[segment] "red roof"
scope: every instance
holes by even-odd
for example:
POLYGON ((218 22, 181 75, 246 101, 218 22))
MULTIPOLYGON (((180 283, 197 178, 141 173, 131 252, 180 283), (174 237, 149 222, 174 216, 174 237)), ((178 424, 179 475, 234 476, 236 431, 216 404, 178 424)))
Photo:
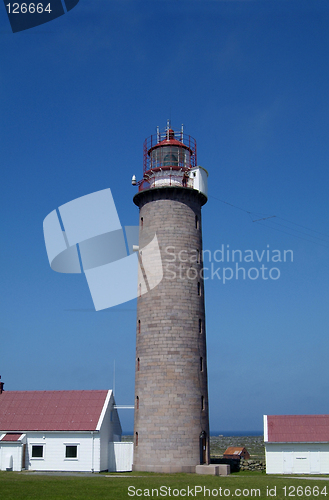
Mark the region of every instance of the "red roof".
POLYGON ((165 139, 160 142, 156 144, 151 148, 149 149, 149 153, 155 149, 160 148, 160 147, 169 145, 170 146, 176 146, 181 147, 185 149, 190 149, 188 146, 174 138, 169 138, 171 139, 165 139))
POLYGON ((246 447, 228 447, 225 451, 223 455, 223 456, 228 455, 233 455, 240 456, 243 451, 248 451, 244 448, 246 447))
POLYGON ((269 416, 268 414, 267 418, 268 442, 278 442, 282 443, 287 442, 329 442, 329 415, 279 415, 269 416))
POLYGON ((10 433, 12 434, 7 434, 0 440, 2 441, 13 442, 18 441, 22 434, 18 433, 10 433))
POLYGON ((0 396, 0 429, 5 431, 91 431, 96 429, 106 398, 108 391, 104 390, 85 390, 80 391, 4 391, 0 396))

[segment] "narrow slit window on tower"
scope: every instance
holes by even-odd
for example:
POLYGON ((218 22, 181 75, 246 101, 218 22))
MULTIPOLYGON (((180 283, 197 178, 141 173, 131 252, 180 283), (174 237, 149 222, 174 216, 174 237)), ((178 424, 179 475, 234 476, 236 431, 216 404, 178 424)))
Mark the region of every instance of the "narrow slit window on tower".
POLYGON ((143 227, 143 217, 141 217, 140 220, 140 225, 142 229, 143 227))
POLYGON ((202 283, 198 282, 197 287, 198 292, 198 296, 201 296, 201 284, 202 283))
POLYGON ((197 249, 197 262, 199 265, 200 261, 200 251, 201 250, 197 249))
POLYGON ((142 332, 141 331, 141 322, 142 321, 138 320, 138 333, 142 332))
POLYGON ((199 332, 201 335, 202 331, 202 320, 200 317, 199 322, 199 332))
POLYGON ((141 370, 140 369, 140 359, 138 356, 137 361, 137 371, 141 370))
POLYGON ((203 372, 203 357, 200 357, 200 371, 203 372))
POLYGON ((199 219, 197 215, 195 217, 195 228, 198 229, 199 229, 199 219))
POLYGON ((139 396, 136 396, 136 408, 138 411, 139 407, 139 396))
POLYGON ((201 410, 202 410, 206 409, 204 407, 204 396, 201 396, 201 410))
POLYGON ((138 446, 138 432, 136 432, 135 435, 135 446, 138 446))

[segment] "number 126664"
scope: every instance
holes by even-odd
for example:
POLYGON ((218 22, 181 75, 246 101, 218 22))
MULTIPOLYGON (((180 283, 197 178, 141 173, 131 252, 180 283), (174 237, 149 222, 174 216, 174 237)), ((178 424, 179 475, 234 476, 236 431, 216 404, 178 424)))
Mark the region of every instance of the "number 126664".
POLYGON ((312 486, 285 486, 282 488, 285 497, 299 497, 303 496, 310 497, 312 496, 312 498, 320 496, 327 496, 327 488, 326 486, 322 487, 316 486, 310 487, 312 486))
POLYGON ((20 3, 22 4, 16 3, 10 3, 6 5, 9 14, 18 14, 22 13, 23 14, 28 13, 32 14, 34 13, 38 13, 40 14, 44 12, 50 13, 52 12, 50 3, 48 3, 45 7, 43 3, 36 3, 38 4, 32 3, 20 3))

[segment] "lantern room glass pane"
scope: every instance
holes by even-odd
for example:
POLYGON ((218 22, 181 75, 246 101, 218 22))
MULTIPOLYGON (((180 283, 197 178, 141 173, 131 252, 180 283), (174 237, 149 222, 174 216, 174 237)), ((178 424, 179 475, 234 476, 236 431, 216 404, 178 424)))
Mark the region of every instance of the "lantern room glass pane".
POLYGON ((173 152, 169 152, 164 156, 163 161, 163 166, 178 166, 178 156, 176 156, 173 152))
POLYGON ((177 146, 163 146, 154 149, 151 153, 151 168, 168 167, 168 166, 179 167, 190 167, 190 152, 184 148, 177 146))

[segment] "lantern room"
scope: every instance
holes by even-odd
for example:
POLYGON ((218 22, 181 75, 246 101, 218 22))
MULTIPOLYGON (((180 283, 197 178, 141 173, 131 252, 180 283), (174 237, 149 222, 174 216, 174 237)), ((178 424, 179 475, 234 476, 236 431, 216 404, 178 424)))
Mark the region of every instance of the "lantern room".
POLYGON ((207 179, 208 173, 201 167, 197 167, 197 151, 195 139, 188 135, 184 134, 183 125, 180 131, 174 131, 168 122, 166 129, 162 133, 157 127, 157 133, 151 136, 144 141, 143 155, 143 179, 137 183, 134 175, 132 183, 138 185, 140 191, 148 189, 166 187, 181 187, 195 189, 202 192, 207 197, 207 179))
POLYGON ((191 160, 193 156, 196 160, 196 144, 194 140, 188 136, 188 146, 182 142, 184 136, 183 132, 179 133, 179 140, 176 139, 174 129, 168 128, 166 132, 166 136, 162 141, 157 133, 157 138, 161 140, 154 145, 149 148, 146 143, 147 152, 147 156, 148 161, 145 168, 153 170, 159 168, 166 169, 171 168, 175 170, 187 169, 191 169, 191 160), (193 151, 191 148, 192 145, 193 151))

